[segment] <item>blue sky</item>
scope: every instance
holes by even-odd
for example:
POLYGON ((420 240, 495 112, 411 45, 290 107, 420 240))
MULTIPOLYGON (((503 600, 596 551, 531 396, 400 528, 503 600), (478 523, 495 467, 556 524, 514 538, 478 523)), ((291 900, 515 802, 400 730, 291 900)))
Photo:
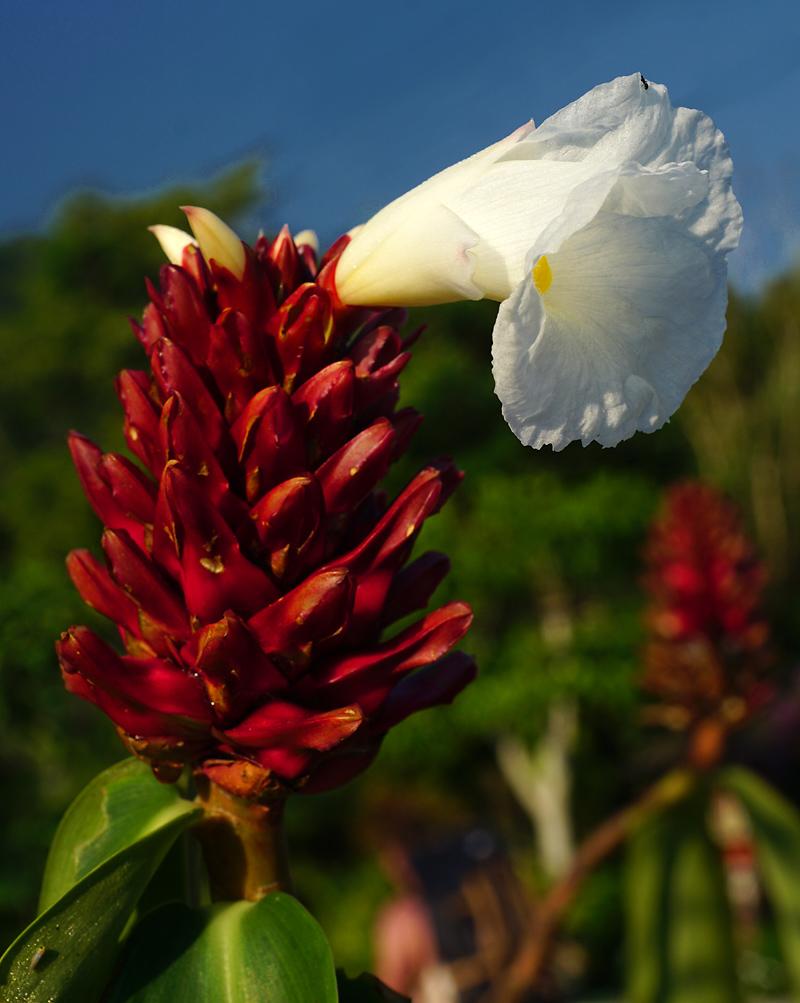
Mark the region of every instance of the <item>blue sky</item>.
POLYGON ((313 0, 238 0, 227 4, 180 0, 140 0, 138 4, 4 0, 0 17, 0 91, 4 121, 0 199, 0 233, 38 228, 70 189, 86 185, 129 195, 181 179, 200 179, 252 153, 262 156, 274 200, 263 211, 268 229, 286 220, 295 229, 311 226, 330 239, 435 170, 495 140, 532 116, 538 121, 604 79, 638 70, 669 86, 673 101, 708 111, 728 137, 736 166, 736 188, 745 209, 747 230, 731 264, 734 281, 751 289, 800 254, 800 9, 796 0, 674 0, 670 3, 513 0, 382 0, 324 3, 313 0))

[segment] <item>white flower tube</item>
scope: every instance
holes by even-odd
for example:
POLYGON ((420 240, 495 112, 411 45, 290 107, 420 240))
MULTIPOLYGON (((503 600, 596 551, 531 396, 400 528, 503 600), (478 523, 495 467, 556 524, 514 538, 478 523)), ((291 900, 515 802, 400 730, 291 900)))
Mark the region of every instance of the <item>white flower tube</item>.
POLYGON ((444 171, 386 207, 357 231, 337 265, 336 288, 343 302, 355 305, 417 305, 487 297, 502 301, 493 335, 494 376, 505 419, 524 444, 560 448, 574 440, 614 445, 638 431, 654 431, 668 419, 719 348, 725 324, 727 253, 739 243, 741 211, 731 187, 732 165, 721 132, 699 111, 671 107, 666 89, 635 74, 599 86, 534 129, 531 123, 505 140, 444 171))

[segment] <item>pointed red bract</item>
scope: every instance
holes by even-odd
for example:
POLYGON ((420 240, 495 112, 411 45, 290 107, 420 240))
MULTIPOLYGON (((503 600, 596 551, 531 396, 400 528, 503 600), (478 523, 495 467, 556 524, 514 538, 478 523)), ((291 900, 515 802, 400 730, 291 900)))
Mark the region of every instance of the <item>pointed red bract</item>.
POLYGON ((395 681, 413 670, 440 658, 462 638, 472 621, 472 612, 464 603, 452 603, 432 613, 394 637, 371 650, 337 658, 321 669, 314 680, 316 684, 324 686, 325 702, 348 702, 356 699, 371 712, 377 709, 395 681))
POLYGON ((282 597, 265 608, 250 620, 249 625, 265 652, 280 660, 292 676, 309 665, 315 647, 337 636, 345 627, 352 607, 353 597, 352 577, 345 567, 315 573, 282 597))
POLYGON ((211 709, 196 678, 170 661, 151 658, 120 657, 93 632, 84 627, 76 627, 65 633, 56 645, 62 671, 68 675, 78 673, 91 688, 93 702, 97 702, 119 727, 134 736, 148 737, 169 734, 179 739, 185 736, 197 737, 207 732, 212 720, 211 709))
POLYGON ((293 291, 280 308, 270 324, 270 329, 274 336, 274 344, 281 366, 283 387, 289 393, 320 368, 325 359, 325 353, 333 331, 333 313, 329 297, 326 291, 313 283, 308 283, 293 291))
POLYGON ((227 421, 232 424, 252 397, 260 388, 272 381, 272 370, 263 339, 258 336, 251 322, 239 311, 229 310, 222 314, 211 330, 208 360, 208 368, 213 374, 224 401, 224 411, 227 421))
POLYGON ((326 751, 355 732, 364 718, 357 704, 323 712, 311 711, 296 705, 279 701, 274 701, 265 705, 235 728, 225 732, 225 737, 235 745, 258 748, 273 747, 287 747, 291 749, 326 751))
POLYGON ((220 621, 206 626, 196 633, 182 655, 190 658, 205 685, 216 716, 222 723, 234 720, 266 699, 280 696, 288 687, 286 678, 267 656, 253 633, 241 619, 229 611, 220 621))
POLYGON ((155 508, 155 485, 127 459, 117 454, 105 454, 88 439, 76 433, 71 433, 68 439, 71 454, 86 495, 99 518, 109 528, 126 530, 142 546, 145 541, 145 536, 153 521, 155 508))
POLYGON ((452 652, 439 660, 406 677, 392 689, 372 723, 372 729, 386 731, 419 710, 451 702, 476 675, 475 662, 463 652, 452 652))
POLYGON ((434 592, 450 569, 449 557, 441 553, 431 551, 426 553, 402 569, 393 576, 382 610, 382 622, 387 625, 417 610, 426 608, 434 592))
POLYGON ((346 359, 333 363, 310 378, 294 393, 293 400, 298 414, 305 425, 305 436, 313 445, 316 456, 329 455, 347 439, 351 431, 351 421, 354 411, 355 377, 353 363, 346 359))
POLYGON ((239 460, 244 467, 246 497, 252 502, 280 481, 304 473, 308 468, 305 443, 289 396, 279 387, 271 387, 255 396, 232 429, 238 449, 239 460))
POLYGON ((243 554, 240 540, 221 512, 205 494, 200 486, 193 481, 176 465, 165 467, 163 478, 165 505, 171 516, 171 525, 180 562, 180 579, 189 613, 201 624, 218 619, 227 608, 248 614, 277 598, 278 590, 269 575, 243 554))
POLYGON ((88 550, 74 550, 67 557, 67 570, 82 599, 93 609, 117 623, 122 630, 133 635, 139 635, 138 607, 114 581, 106 567, 102 566, 88 550))
POLYGON ((353 510, 387 473, 393 455, 395 435, 391 423, 386 419, 379 419, 344 445, 315 471, 322 487, 326 510, 329 515, 336 515, 353 510))
POLYGON ((315 476, 308 474, 283 481, 268 492, 252 507, 251 514, 260 542, 268 556, 270 570, 277 579, 291 581, 303 565, 308 566, 319 548, 315 546, 319 538, 325 510, 322 490, 315 476))
POLYGON ((187 764, 240 796, 257 798, 279 786, 320 791, 345 782, 371 762, 387 729, 415 711, 451 700, 475 674, 469 656, 446 653, 461 639, 472 617, 468 607, 456 602, 431 613, 387 641, 380 637, 385 626, 426 606, 449 565, 445 555, 426 554, 407 565, 422 524, 442 506, 462 476, 448 460, 426 468, 391 502, 381 491, 381 481, 406 448, 422 417, 412 407, 397 411, 398 376, 411 357, 401 336, 404 311, 352 310, 339 303, 331 277, 346 238, 325 254, 320 274, 312 247, 297 247, 286 228, 272 241, 260 237, 254 249, 246 247, 241 278, 188 245, 181 266, 165 265, 135 333, 150 359, 150 372, 125 370, 117 381, 128 447, 146 471, 119 454, 107 454, 75 432, 69 445, 88 500, 104 524, 105 564, 81 549, 68 557, 68 570, 84 601, 117 624, 127 654, 121 655, 85 627, 71 628, 56 645, 66 687, 108 714, 131 752, 150 761, 159 780, 173 781, 187 764))
POLYGON ((159 417, 160 411, 150 394, 150 378, 147 373, 133 370, 123 370, 118 377, 116 387, 124 412, 124 432, 127 444, 132 453, 141 460, 147 469, 156 477, 163 467, 164 459, 159 437, 159 417))

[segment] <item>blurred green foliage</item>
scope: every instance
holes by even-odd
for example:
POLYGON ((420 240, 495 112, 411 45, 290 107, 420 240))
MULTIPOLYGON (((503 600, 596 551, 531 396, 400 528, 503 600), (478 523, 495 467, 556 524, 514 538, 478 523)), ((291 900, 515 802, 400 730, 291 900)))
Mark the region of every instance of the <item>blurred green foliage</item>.
MULTIPOLYGON (((403 402, 418 407, 427 419, 393 478, 397 487, 431 457, 450 453, 467 472, 465 483, 423 534, 422 546, 448 552, 454 567, 439 596, 467 599, 477 614, 466 647, 477 655, 482 674, 452 707, 426 712, 392 733, 371 773, 338 793, 295 800, 289 811, 290 841, 298 888, 327 930, 339 963, 354 971, 370 966, 370 920, 389 887, 376 862, 373 824, 382 791, 437 800, 502 832, 522 873, 537 880, 530 824, 497 770, 494 746, 504 734, 535 744, 554 701, 578 707, 580 725, 573 758, 575 827, 581 834, 625 800, 664 753, 643 740, 637 717, 637 651, 641 641, 640 551, 664 486, 684 477, 700 475, 726 488, 741 505, 774 571, 773 612, 787 649, 799 641, 791 600, 799 582, 800 455, 791 447, 798 421, 800 275, 785 277, 752 301, 733 296, 726 345, 673 421, 654 435, 639 435, 611 451, 573 445, 562 453, 533 452, 519 444, 503 422, 491 385, 490 344, 494 307, 484 303, 437 308, 411 320, 430 324, 403 379, 403 402)), ((45 234, 12 239, 0 246, 0 458, 4 489, 0 497, 0 779, 4 807, 0 837, 0 942, 6 943, 33 913, 47 846, 65 805, 95 772, 123 755, 110 725, 93 709, 63 692, 51 647, 59 632, 74 621, 100 626, 72 591, 62 560, 73 546, 97 546, 99 526, 84 501, 65 446, 66 431, 73 426, 111 450, 124 448, 112 378, 121 367, 139 364, 140 350, 124 319, 142 310, 142 275, 156 276, 161 254, 144 227, 153 222, 179 224, 179 203, 205 204, 232 223, 260 199, 255 168, 249 164, 197 188, 171 190, 128 203, 83 193, 66 203, 45 234)), ((619 888, 600 878, 572 916, 570 935, 585 942, 595 960, 587 978, 598 983, 619 983, 621 910, 619 888)))
POLYGON ((144 274, 156 276, 163 256, 146 227, 154 222, 181 223, 178 205, 203 201, 230 219, 259 200, 256 164, 232 170, 201 188, 180 187, 134 202, 113 201, 92 193, 77 195, 64 205, 45 235, 16 238, 0 245, 0 458, 3 490, 0 494, 0 781, 4 793, 0 837, 0 942, 6 944, 32 913, 46 851, 59 817, 76 792, 100 769, 123 754, 112 728, 88 708, 65 696, 53 654, 53 641, 72 622, 88 622, 107 633, 108 627, 79 601, 65 572, 64 557, 73 546, 97 546, 99 524, 82 496, 65 445, 65 433, 73 426, 113 450, 124 446, 112 376, 122 367, 138 365, 142 356, 125 318, 141 311, 144 274))

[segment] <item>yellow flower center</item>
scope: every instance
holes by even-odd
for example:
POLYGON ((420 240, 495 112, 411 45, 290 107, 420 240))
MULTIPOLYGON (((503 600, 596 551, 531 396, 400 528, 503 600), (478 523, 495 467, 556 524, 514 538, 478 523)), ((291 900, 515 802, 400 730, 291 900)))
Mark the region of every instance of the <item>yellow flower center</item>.
POLYGON ((553 277, 552 271, 546 255, 542 255, 532 270, 532 277, 535 286, 540 295, 544 295, 550 287, 552 283, 553 277))

